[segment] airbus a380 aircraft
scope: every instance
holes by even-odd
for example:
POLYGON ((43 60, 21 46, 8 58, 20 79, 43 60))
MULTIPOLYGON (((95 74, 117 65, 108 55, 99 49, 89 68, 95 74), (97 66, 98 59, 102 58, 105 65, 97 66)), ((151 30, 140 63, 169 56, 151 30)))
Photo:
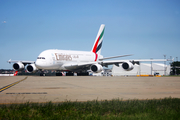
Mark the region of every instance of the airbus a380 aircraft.
MULTIPOLYGON (((62 76, 61 70, 62 71, 68 71, 66 75, 73 75, 73 72, 77 72, 79 76, 80 75, 88 75, 88 70, 90 70, 97 73, 102 71, 103 70, 103 66, 106 66, 114 64, 118 66, 122 64, 123 69, 128 71, 134 69, 133 65, 137 62, 142 61, 167 61, 165 60, 121 60, 103 61, 106 59, 129 56, 130 55, 117 56, 105 58, 101 55, 101 51, 105 26, 103 23, 100 27, 100 28, 91 51, 88 52, 84 51, 79 51, 63 50, 59 50, 55 49, 47 50, 44 51, 38 56, 36 61, 14 61, 8 60, 9 63, 13 62, 13 68, 18 71, 24 69, 27 64, 26 70, 31 73, 31 72, 35 72, 39 70, 43 71, 44 70, 55 70, 57 71, 56 75, 58 76, 62 76)), ((43 74, 42 72, 41 75, 43 74)))

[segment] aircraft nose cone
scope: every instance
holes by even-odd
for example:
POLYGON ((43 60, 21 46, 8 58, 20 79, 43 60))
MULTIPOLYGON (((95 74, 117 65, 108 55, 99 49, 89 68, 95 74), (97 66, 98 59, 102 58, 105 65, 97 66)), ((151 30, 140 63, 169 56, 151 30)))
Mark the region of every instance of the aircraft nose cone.
POLYGON ((47 63, 41 60, 36 60, 36 62, 35 63, 38 68, 40 69, 44 68, 42 67, 46 65, 45 63, 47 63))

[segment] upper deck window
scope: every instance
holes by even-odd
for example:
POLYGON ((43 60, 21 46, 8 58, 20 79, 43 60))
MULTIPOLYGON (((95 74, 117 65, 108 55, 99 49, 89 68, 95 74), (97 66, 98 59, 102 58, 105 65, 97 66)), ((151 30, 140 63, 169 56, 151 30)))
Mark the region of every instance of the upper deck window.
POLYGON ((37 57, 37 59, 45 59, 45 57, 37 57))

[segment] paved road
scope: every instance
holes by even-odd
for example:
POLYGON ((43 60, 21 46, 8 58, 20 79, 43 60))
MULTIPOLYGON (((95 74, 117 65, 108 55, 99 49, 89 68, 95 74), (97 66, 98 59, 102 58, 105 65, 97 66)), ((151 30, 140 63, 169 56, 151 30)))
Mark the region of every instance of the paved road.
POLYGON ((161 98, 170 97, 180 98, 180 77, 94 77, 90 76, 86 77, 80 77, 76 76, 72 77, 64 76, 66 77, 38 77, 28 76, 26 79, 26 76, 17 76, 13 77, 0 77, 0 88, 4 88, 0 93, 0 103, 20 103, 29 101, 30 102, 46 102, 50 101, 54 102, 73 101, 77 101, 100 100, 106 100, 117 99, 117 98, 125 100, 130 99, 152 99, 156 98, 157 99, 161 98), (13 82, 13 86, 8 87, 9 84, 10 86, 13 82), (8 86, 6 87, 3 86, 8 86))

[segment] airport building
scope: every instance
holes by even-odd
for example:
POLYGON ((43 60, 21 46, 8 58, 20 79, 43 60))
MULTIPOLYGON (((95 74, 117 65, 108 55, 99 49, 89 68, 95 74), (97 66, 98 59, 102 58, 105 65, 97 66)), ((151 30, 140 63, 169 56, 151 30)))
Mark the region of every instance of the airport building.
POLYGON ((112 75, 115 76, 130 76, 145 75, 153 75, 157 74, 162 75, 170 75, 170 65, 166 65, 161 63, 140 63, 139 65, 137 64, 134 65, 134 69, 129 71, 127 71, 123 69, 121 64, 120 63, 119 67, 115 65, 113 65, 112 71, 112 75))

